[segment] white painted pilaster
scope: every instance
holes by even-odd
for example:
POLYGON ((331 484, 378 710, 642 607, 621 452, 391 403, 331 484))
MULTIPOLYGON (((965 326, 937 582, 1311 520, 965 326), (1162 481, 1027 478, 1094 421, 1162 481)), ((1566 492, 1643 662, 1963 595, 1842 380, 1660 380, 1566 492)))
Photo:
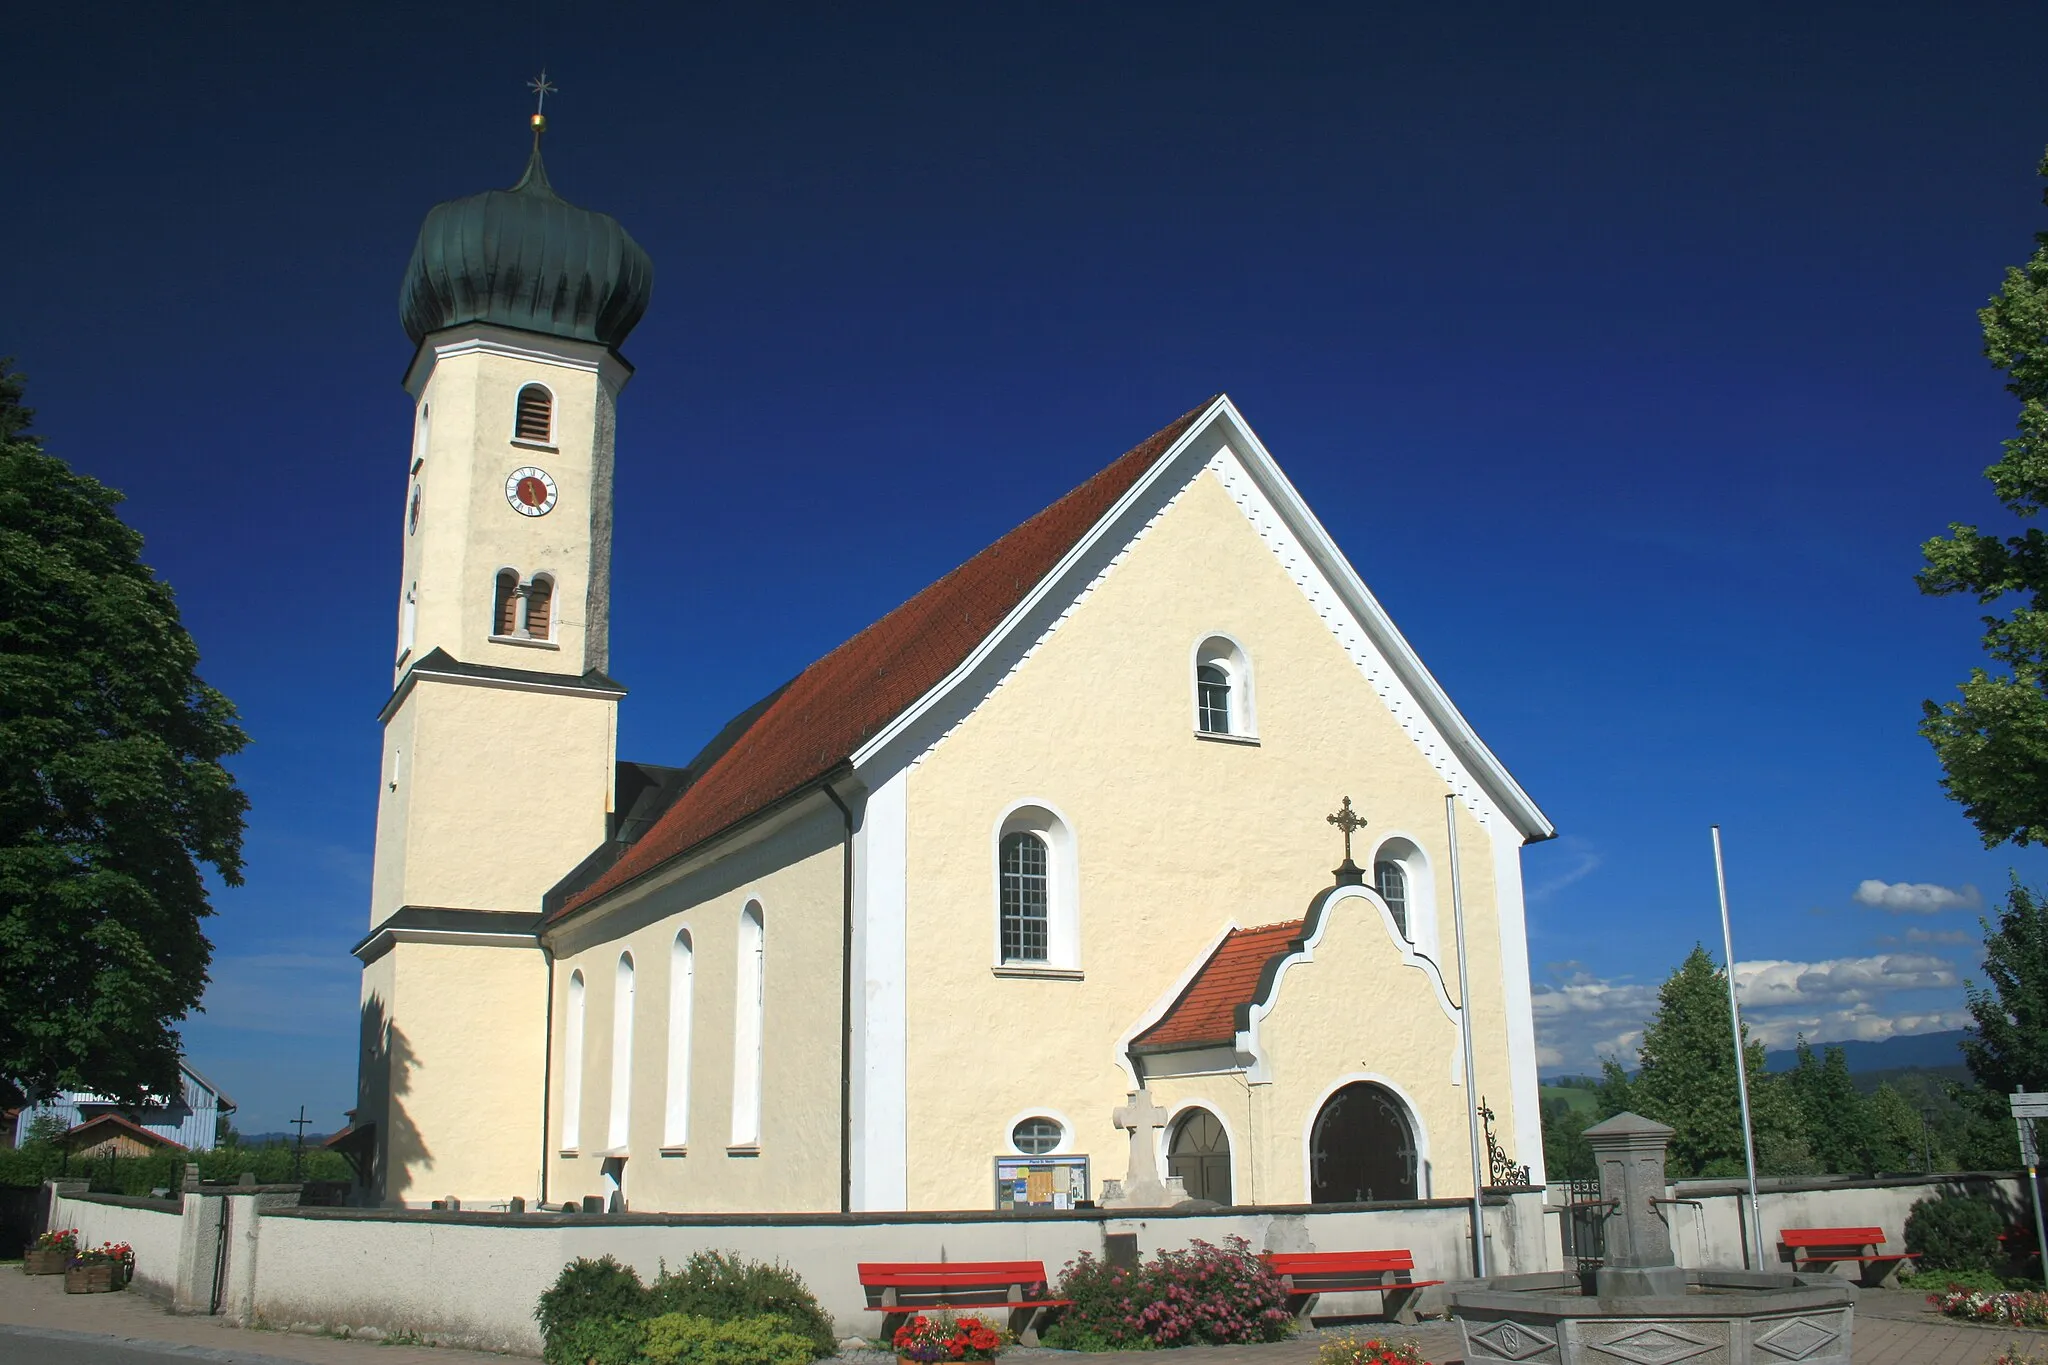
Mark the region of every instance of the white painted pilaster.
POLYGON ((894 1210, 907 1208, 907 768, 900 768, 867 796, 855 838, 854 968, 856 985, 852 1087, 852 1206, 855 1211, 894 1210))

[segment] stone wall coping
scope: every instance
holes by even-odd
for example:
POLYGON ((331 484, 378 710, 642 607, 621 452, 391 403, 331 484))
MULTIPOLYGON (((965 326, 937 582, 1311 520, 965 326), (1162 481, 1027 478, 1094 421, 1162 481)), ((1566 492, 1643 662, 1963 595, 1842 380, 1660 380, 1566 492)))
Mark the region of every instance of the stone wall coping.
POLYGON ((80 1202, 177 1214, 181 1208, 181 1197, 175 1194, 167 1199, 157 1199, 144 1196, 131 1196, 107 1193, 69 1192, 59 1191, 59 1198, 69 1201, 80 1202))
MULTIPOLYGON (((560 1212, 361 1208, 300 1206, 258 1210, 262 1216, 334 1221, 418 1223, 533 1228, 667 1226, 823 1226, 868 1227, 896 1225, 1047 1223, 1126 1223, 1181 1218, 1288 1216, 1469 1208, 1470 1198, 1307 1205, 1303 1204, 1188 1208, 1059 1210, 999 1212, 991 1210, 779 1213, 643 1213, 593 1214, 560 1212)), ((1491 1207, 1508 1207, 1511 1194, 1539 1193, 1543 1187, 1485 1191, 1484 1203, 1491 1207)))
MULTIPOLYGON (((1972 1181, 1995 1181, 2024 1179, 2024 1171, 1972 1171, 1968 1172, 1890 1174, 1871 1177, 1824 1176, 1802 1177, 1760 1177, 1757 1184, 1758 1193, 1792 1193, 1949 1184, 1972 1181)), ((1687 1178, 1672 1182, 1672 1188, 1688 1195, 1747 1194, 1747 1185, 1741 1177, 1687 1178)))

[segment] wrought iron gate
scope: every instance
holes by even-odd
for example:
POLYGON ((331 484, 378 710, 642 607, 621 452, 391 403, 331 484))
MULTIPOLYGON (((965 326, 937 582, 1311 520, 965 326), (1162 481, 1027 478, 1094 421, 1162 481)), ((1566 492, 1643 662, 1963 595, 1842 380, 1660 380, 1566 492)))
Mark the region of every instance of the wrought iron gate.
POLYGON ((1567 1202, 1560 1223, 1564 1257, 1582 1275, 1589 1275, 1604 1264, 1604 1224, 1608 1207, 1601 1201, 1600 1186, 1598 1180, 1569 1180, 1560 1182, 1567 1192, 1567 1202))

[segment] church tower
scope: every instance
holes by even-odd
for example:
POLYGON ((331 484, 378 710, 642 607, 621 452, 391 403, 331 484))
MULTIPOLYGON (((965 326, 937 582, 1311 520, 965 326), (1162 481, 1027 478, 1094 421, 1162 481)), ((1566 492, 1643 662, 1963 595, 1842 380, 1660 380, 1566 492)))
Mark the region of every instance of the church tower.
POLYGON ((352 1138, 374 1200, 417 1207, 451 1195, 471 1207, 539 1193, 549 973, 536 934, 543 894, 605 840, 613 801, 617 702, 625 690, 607 676, 615 405, 632 370, 617 351, 648 305, 653 270, 646 254, 612 217, 570 205, 551 188, 541 157, 542 116, 534 115, 534 150, 517 185, 436 205, 426 216, 401 289, 401 318, 416 351, 404 383, 416 407, 404 486, 403 541, 392 693, 380 714, 384 735, 369 933, 355 951, 364 963, 359 1097, 352 1138))

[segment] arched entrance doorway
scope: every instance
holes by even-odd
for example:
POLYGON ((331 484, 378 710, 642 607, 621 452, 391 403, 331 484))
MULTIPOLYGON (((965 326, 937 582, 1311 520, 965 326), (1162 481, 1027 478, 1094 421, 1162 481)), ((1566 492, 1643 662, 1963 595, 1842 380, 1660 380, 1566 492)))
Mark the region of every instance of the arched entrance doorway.
POLYGON ((1228 1205, 1232 1203, 1230 1154, 1228 1137, 1219 1120, 1206 1109, 1196 1108, 1188 1111, 1173 1127, 1168 1150, 1168 1174, 1182 1179, 1187 1194, 1192 1198, 1228 1205))
POLYGON ((1326 1203, 1418 1198, 1416 1146, 1412 1124, 1403 1103, 1382 1085, 1356 1081, 1341 1088, 1324 1103, 1311 1132, 1311 1202, 1326 1203))

